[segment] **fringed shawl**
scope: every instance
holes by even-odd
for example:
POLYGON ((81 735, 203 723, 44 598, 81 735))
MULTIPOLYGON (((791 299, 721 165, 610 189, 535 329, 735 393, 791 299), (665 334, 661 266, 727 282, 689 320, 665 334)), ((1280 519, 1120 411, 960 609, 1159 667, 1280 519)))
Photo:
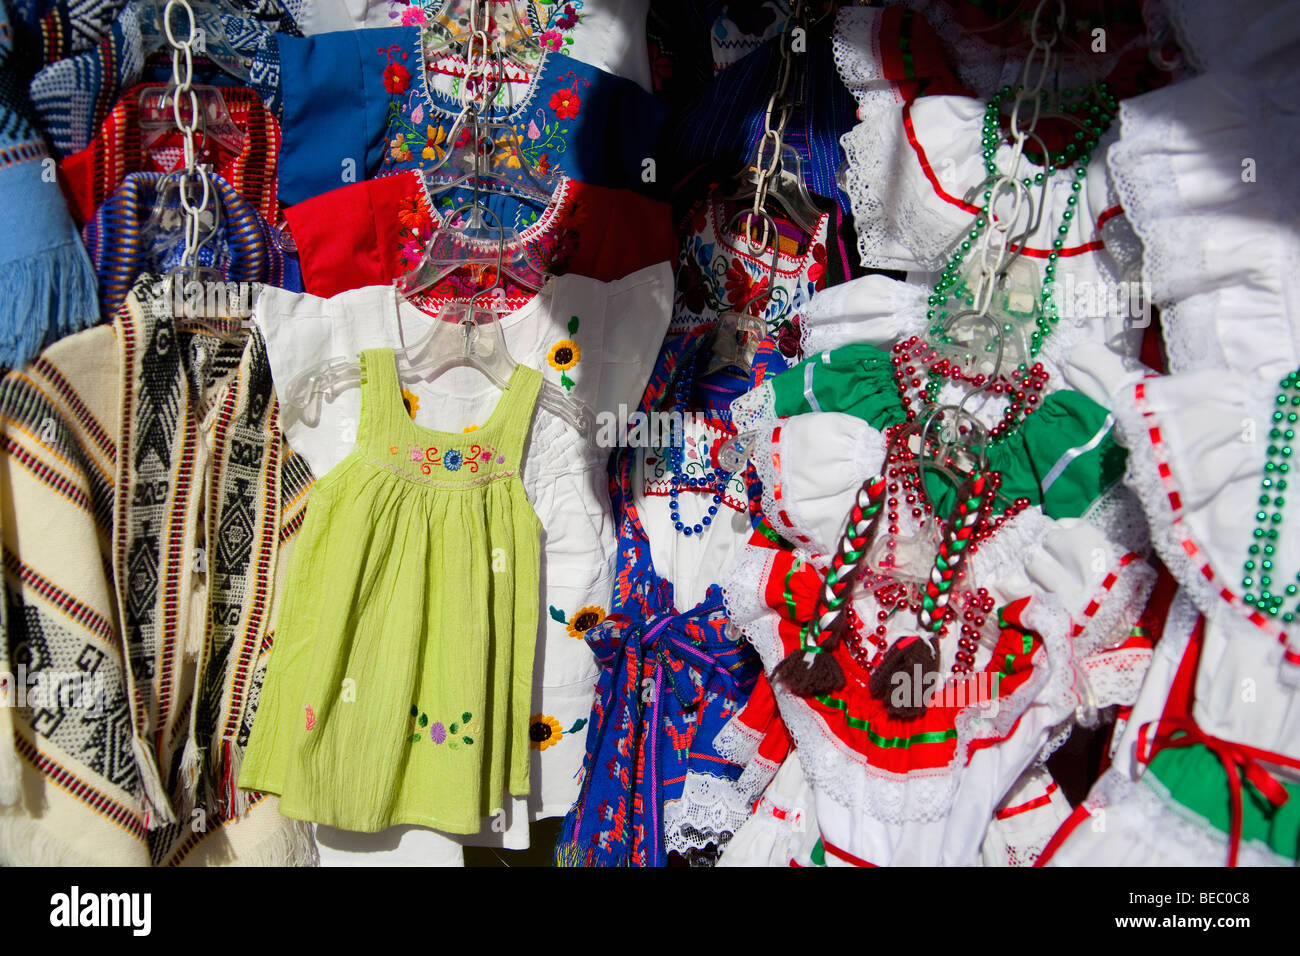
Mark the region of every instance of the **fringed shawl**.
POLYGON ((15 684, 35 673, 92 675, 99 707, 55 699, 36 707, 3 708, 0 764, 0 812, 0 860, 12 863, 305 863, 315 859, 309 830, 278 815, 273 798, 239 793, 234 787, 274 632, 276 585, 312 481, 304 464, 283 445, 264 347, 255 329, 242 344, 177 327, 164 284, 155 276, 145 276, 128 295, 113 324, 70 337, 0 383, 0 449, 6 625, 0 633, 0 651, 15 684))

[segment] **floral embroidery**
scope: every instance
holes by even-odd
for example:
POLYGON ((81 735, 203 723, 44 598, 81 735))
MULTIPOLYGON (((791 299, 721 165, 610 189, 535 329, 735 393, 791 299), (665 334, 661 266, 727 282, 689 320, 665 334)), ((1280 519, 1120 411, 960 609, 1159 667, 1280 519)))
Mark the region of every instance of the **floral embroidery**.
POLYGON ((561 50, 563 46, 563 36, 559 30, 550 29, 542 32, 539 37, 539 42, 542 48, 557 52, 561 50))
POLYGON ((466 426, 462 429, 462 433, 467 434, 471 433, 475 431, 479 430, 480 426, 476 424, 473 424, 466 426))
POLYGON ((569 621, 563 611, 551 605, 549 611, 551 618, 561 624, 565 625, 570 636, 579 639, 583 639, 587 631, 603 623, 608 617, 604 609, 598 606, 585 606, 569 621))
POLYGON ((808 279, 813 283, 815 290, 821 290, 825 288, 826 280, 827 249, 824 243, 816 243, 812 250, 813 263, 807 270, 808 279))
POLYGON ((305 728, 308 732, 312 731, 316 723, 315 715, 312 707, 308 703, 305 707, 305 728))
POLYGON ((581 639, 586 631, 602 622, 606 616, 604 610, 598 606, 588 606, 581 609, 568 624, 567 629, 571 637, 581 639))
MULTIPOLYGON (((463 467, 472 474, 477 474, 483 466, 494 463, 499 465, 505 463, 505 456, 493 445, 486 443, 475 443, 470 446, 468 451, 452 448, 440 453, 437 446, 422 447, 413 444, 407 448, 405 453, 413 463, 419 463, 421 474, 428 475, 432 474, 434 466, 441 465, 448 471, 457 472, 463 467)), ((389 453, 395 455, 400 454, 399 446, 389 446, 389 453)), ((465 432, 478 430, 478 426, 468 426, 465 432)), ((406 401, 406 389, 402 400, 406 401)))
POLYGON ((747 314, 754 315, 760 314, 768 289, 768 280, 766 276, 754 280, 741 262, 733 261, 727 270, 724 286, 727 300, 735 308, 744 307, 747 314))
MULTIPOLYGON (((581 16, 578 11, 583 4, 579 3, 565 3, 558 15, 553 15, 553 25, 560 30, 567 31, 571 30, 579 23, 581 16)), ((571 37, 567 42, 572 42, 571 37)))
POLYGON ((553 346, 548 354, 548 363, 557 370, 562 372, 572 368, 579 362, 581 354, 579 346, 570 339, 562 339, 553 346))
POLYGON ((419 409, 420 405, 418 397, 407 388, 401 388, 402 401, 409 416, 414 420, 419 409))
POLYGON ((427 17, 423 9, 417 6, 409 6, 401 13, 401 23, 403 26, 416 25, 421 25, 427 23, 427 17))
POLYGON ((432 215, 423 193, 416 193, 402 200, 398 205, 397 210, 398 220, 404 228, 415 234, 432 229, 432 215))
POLYGON ((445 148, 441 145, 445 140, 447 136, 446 130, 442 126, 436 127, 429 124, 426 128, 426 141, 421 153, 423 158, 434 161, 440 161, 445 154, 445 148))
POLYGON ((567 731, 563 729, 558 720, 552 716, 544 714, 537 714, 530 717, 529 736, 530 748, 543 751, 559 743, 564 736, 579 732, 587 723, 587 718, 579 718, 567 731))
POLYGON ((576 91, 570 88, 557 90, 550 98, 549 105, 560 120, 570 120, 576 117, 579 113, 581 105, 581 100, 576 91))
POLYGON ((529 729, 529 738, 531 747, 542 751, 559 742, 563 735, 563 731, 559 722, 555 718, 548 715, 539 714, 532 717, 529 729))
POLYGON ((410 88, 411 80, 410 72, 405 65, 393 58, 395 53, 403 60, 407 59, 407 53, 403 52, 398 44, 394 44, 378 51, 386 56, 387 64, 383 71, 383 84, 386 91, 391 95, 400 95, 404 93, 410 88))
POLYGON ((814 291, 825 287, 827 276, 827 250, 824 238, 825 216, 803 258, 790 263, 793 254, 782 248, 783 259, 774 282, 769 281, 770 256, 761 260, 743 253, 720 239, 721 211, 708 201, 702 201, 693 206, 684 222, 688 235, 683 244, 677 272, 675 315, 670 334, 679 334, 702 323, 711 322, 722 312, 734 310, 762 318, 773 335, 789 327, 791 320, 814 291))
POLYGON ((482 729, 480 722, 474 718, 470 712, 462 712, 458 720, 450 722, 430 721, 429 716, 416 705, 411 705, 408 729, 408 743, 416 743, 427 737, 432 744, 439 746, 445 745, 451 750, 455 751, 473 745, 482 729))
POLYGON ((394 160, 401 162, 411 161, 412 154, 406 143, 404 134, 399 133, 389 142, 389 151, 394 160))
MULTIPOLYGON (((571 338, 561 340, 551 347, 548 353, 547 360, 551 367, 561 372, 561 385, 567 390, 571 390, 576 382, 567 375, 568 370, 573 369, 581 359, 581 350, 577 343, 571 338)), ((567 328, 570 336, 576 335, 579 325, 579 318, 575 315, 570 318, 567 328)))

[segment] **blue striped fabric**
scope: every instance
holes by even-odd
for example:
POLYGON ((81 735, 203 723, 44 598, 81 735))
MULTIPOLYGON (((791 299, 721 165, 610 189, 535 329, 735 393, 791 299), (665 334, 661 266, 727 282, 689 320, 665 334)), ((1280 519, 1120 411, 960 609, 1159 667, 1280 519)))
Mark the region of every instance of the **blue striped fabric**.
MULTIPOLYGON (((677 168, 677 180, 697 165, 722 160, 739 167, 751 158, 761 136, 767 103, 776 84, 781 37, 775 37, 715 77, 665 134, 665 141, 677 168)), ((839 78, 833 59, 831 37, 825 27, 809 31, 806 52, 796 54, 788 99, 795 104, 785 134, 785 142, 794 148, 803 162, 806 187, 814 194, 834 200, 847 212, 851 211, 848 197, 839 188, 835 179, 843 157, 838 139, 856 124, 856 105, 839 78)))
MULTIPOLYGON (((138 277, 145 272, 166 273, 178 267, 183 250, 182 213, 174 192, 163 193, 170 197, 162 217, 162 228, 148 228, 165 174, 143 172, 128 174, 119 190, 102 205, 93 220, 85 227, 84 236, 98 279, 102 319, 109 322, 138 277)), ((213 174, 213 181, 223 212, 218 236, 200 252, 199 264, 217 267, 227 281, 260 282, 299 292, 303 291, 300 271, 293 255, 282 249, 278 235, 255 210, 227 181, 213 174)))

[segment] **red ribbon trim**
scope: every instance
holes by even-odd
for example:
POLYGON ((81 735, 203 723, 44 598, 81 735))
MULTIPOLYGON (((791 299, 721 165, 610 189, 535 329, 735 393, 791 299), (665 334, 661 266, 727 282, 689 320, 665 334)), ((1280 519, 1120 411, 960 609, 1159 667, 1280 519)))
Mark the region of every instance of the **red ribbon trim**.
POLYGON ((1289 798, 1288 790, 1259 763, 1260 758, 1300 769, 1300 762, 1277 754, 1269 754, 1209 735, 1199 728, 1192 718, 1164 718, 1144 724, 1139 731, 1137 743, 1137 760, 1148 765, 1156 754, 1165 749, 1203 745, 1221 761, 1227 775, 1230 797, 1230 821, 1228 866, 1236 867, 1242 828, 1242 777, 1275 808, 1282 807, 1289 798))

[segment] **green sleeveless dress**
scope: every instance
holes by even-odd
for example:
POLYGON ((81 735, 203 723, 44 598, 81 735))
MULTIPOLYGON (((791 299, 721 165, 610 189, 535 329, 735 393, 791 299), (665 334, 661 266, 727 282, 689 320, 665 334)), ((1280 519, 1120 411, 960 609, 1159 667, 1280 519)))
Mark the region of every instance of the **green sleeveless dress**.
POLYGON ((415 425, 404 407, 392 349, 363 351, 361 415, 355 449, 316 484, 291 560, 274 645, 238 784, 243 789, 278 794, 281 814, 345 829, 371 833, 399 823, 421 825, 455 833, 479 832, 481 820, 502 806, 504 790, 519 797, 528 794, 531 681, 538 620, 540 524, 525 494, 519 471, 542 378, 537 370, 518 365, 486 425, 468 434, 442 433, 415 425))

